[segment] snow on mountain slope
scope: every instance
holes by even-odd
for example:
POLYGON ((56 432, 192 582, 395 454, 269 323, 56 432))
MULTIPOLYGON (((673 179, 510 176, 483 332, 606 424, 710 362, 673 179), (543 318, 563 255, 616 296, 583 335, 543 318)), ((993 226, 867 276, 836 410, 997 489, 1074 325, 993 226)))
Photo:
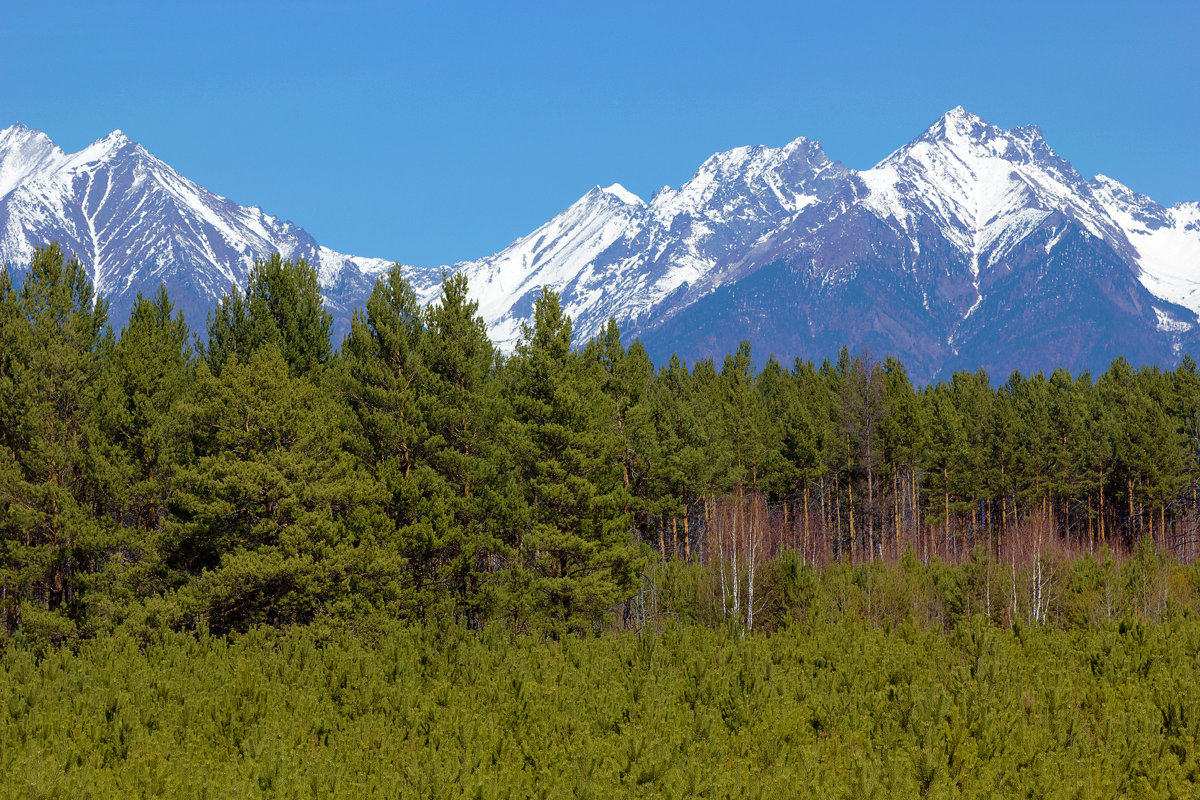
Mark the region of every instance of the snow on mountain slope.
MULTIPOLYGON (((1035 126, 1001 129, 958 107, 872 168, 859 173, 829 159, 818 144, 802 137, 781 147, 740 147, 710 156, 680 188, 663 187, 647 202, 620 186, 596 187, 544 224, 493 255, 444 269, 464 272, 491 336, 502 350, 513 349, 544 285, 559 291, 579 344, 599 333, 610 316, 662 356, 671 346, 721 354, 745 335, 782 357, 820 355, 843 344, 906 354, 927 377, 949 364, 989 363, 995 368, 1050 362, 1039 349, 1056 348, 1092 368, 1125 345, 1141 358, 1200 345, 1200 204, 1164 207, 1102 176, 1089 182, 1051 149, 1035 126)), ((195 327, 230 283, 241 283, 254 259, 276 252, 316 264, 338 337, 389 261, 344 255, 322 246, 296 225, 220 197, 183 177, 118 131, 71 155, 38 132, 16 125, 0 133, 0 259, 19 265, 39 245, 56 239, 85 262, 120 322, 136 291, 152 291, 163 281, 195 327)), ((442 270, 407 268, 406 273, 424 302, 436 300, 442 270)))
MULTIPOLYGON (((818 144, 800 138, 782 147, 741 147, 713 155, 678 189, 663 187, 647 204, 623 191, 595 189, 542 227, 491 257, 459 264, 501 349, 513 347, 542 285, 559 290, 579 342, 599 332, 607 318, 614 315, 626 333, 646 338, 695 303, 776 263, 798 265, 808 292, 867 291, 872 303, 888 303, 887 295, 919 298, 916 306, 872 324, 902 337, 897 319, 923 320, 941 344, 922 345, 926 353, 958 351, 955 342, 968 320, 977 337, 990 321, 977 319, 994 288, 1019 285, 1003 278, 1015 269, 1028 269, 1037 252, 1059 268, 1070 261, 1050 255, 1078 230, 1104 244, 1100 250, 1140 271, 1142 285, 1162 301, 1158 330, 1182 331, 1192 326, 1180 306, 1200 311, 1200 266, 1191 249, 1199 246, 1192 205, 1158 210, 1154 225, 1136 223, 1099 183, 1089 182, 1048 146, 1036 126, 1002 130, 960 107, 945 114, 918 137, 870 169, 858 173, 828 159, 818 144), (836 289, 850 284, 873 287, 869 290, 836 289)), ((746 321, 756 319, 755 300, 736 294, 746 321)), ((1111 257, 1089 256, 1089 270, 1099 269, 1111 257)), ((820 315, 804 323, 814 330, 829 328, 820 315)), ((1000 314, 1006 298, 995 296, 990 314, 1000 314)))
MULTIPOLYGON (((520 325, 531 312, 533 296, 544 286, 559 288, 588 283, 588 271, 597 256, 639 222, 645 203, 616 183, 607 189, 596 187, 545 224, 493 256, 455 267, 467 271, 472 294, 479 302, 479 312, 489 324, 493 341, 510 350, 520 336, 520 325)), ((577 317, 586 299, 581 290, 568 311, 577 317)))
POLYGON ((914 217, 922 214, 934 220, 947 240, 969 257, 974 275, 999 259, 1054 211, 1061 211, 1095 236, 1122 244, 1122 235, 1093 196, 1086 181, 1047 145, 1035 125, 1003 130, 958 107, 947 113, 917 139, 893 153, 873 168, 858 174, 870 191, 863 202, 883 219, 888 220, 915 239, 914 217))
POLYGON ((1154 295, 1200 313, 1200 204, 1193 202, 1166 208, 1111 179, 1099 174, 1092 183, 1093 191, 1108 214, 1121 228, 1135 250, 1141 283, 1154 295))
POLYGON ((346 256, 320 246, 302 228, 252 207, 242 206, 188 180, 118 130, 73 154, 65 154, 43 134, 17 124, 0 133, 0 216, 0 260, 16 265, 27 264, 35 248, 54 240, 85 263, 96 288, 113 302, 113 322, 119 326, 137 291, 150 295, 162 282, 196 327, 207 308, 234 284, 243 285, 253 261, 279 251, 285 258, 306 258, 317 267, 322 286, 341 282, 346 269, 366 277, 386 270, 392 261, 346 256))
POLYGON ((647 204, 618 184, 603 190, 597 187, 541 227, 493 256, 454 266, 465 273, 495 342, 503 349, 511 349, 519 338, 521 322, 528 318, 535 295, 546 285, 561 293, 566 312, 573 317, 578 342, 595 335, 612 315, 628 329, 629 323, 671 310, 707 293, 736 274, 737 262, 761 237, 844 184, 846 168, 827 159, 817 144, 801 138, 781 148, 743 147, 711 156, 678 191, 665 187, 647 204))
POLYGON ((66 158, 66 154, 43 133, 31 129, 21 124, 16 124, 0 133, 0 198, 5 196, 30 176, 51 171, 66 158))

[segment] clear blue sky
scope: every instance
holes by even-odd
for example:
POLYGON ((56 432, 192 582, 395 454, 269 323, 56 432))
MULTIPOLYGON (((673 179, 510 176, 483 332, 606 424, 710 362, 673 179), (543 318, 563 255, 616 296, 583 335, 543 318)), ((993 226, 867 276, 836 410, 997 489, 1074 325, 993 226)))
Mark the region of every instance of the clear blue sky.
POLYGON ((187 176, 224 196, 294 221, 335 250, 430 266, 489 254, 528 232, 596 185, 618 182, 647 198, 662 184, 680 185, 710 153, 744 144, 780 145, 800 135, 820 140, 830 156, 858 169, 869 167, 958 103, 1003 127, 1036 122, 1054 148, 1088 176, 1101 171, 1164 203, 1200 199, 1200 2, 801 3, 797 2, 413 3, 53 2, 36 3, 6 3, 0 25, 0 128, 21 120, 73 151, 118 127, 187 176))

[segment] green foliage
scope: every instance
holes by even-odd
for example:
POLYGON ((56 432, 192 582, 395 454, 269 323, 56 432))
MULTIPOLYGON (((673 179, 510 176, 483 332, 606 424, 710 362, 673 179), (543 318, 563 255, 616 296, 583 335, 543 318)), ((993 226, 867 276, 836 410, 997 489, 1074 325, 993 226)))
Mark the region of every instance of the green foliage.
POLYGON ((166 562, 190 579, 178 592, 181 613, 214 631, 240 630, 261 623, 281 625, 309 622, 319 615, 335 613, 341 600, 356 595, 367 602, 387 600, 400 568, 374 550, 372 538, 355 548, 350 530, 352 518, 376 493, 376 487, 346 451, 344 428, 345 410, 308 378, 292 377, 284 357, 273 344, 256 350, 245 364, 233 357, 217 377, 201 365, 196 380, 195 399, 183 409, 193 436, 195 462, 179 469, 174 480, 166 562))
POLYGON ((68 636, 75 626, 70 622, 90 565, 105 558, 114 545, 112 523, 94 513, 98 490, 94 460, 102 438, 93 423, 96 384, 102 368, 104 352, 112 346, 105 301, 95 299, 83 265, 75 258, 66 259, 57 244, 36 251, 20 291, 14 291, 6 268, 0 278, 0 424, 0 605, 1 629, 12 632, 23 615, 36 615, 55 640, 68 636))
POLYGON ((478 628, 498 619, 517 630, 588 631, 650 624, 662 612, 714 625, 775 628, 833 615, 885 624, 909 617, 948 626, 979 613, 999 624, 1087 626, 1137 610, 1153 618, 1193 608, 1188 573, 1161 565, 1130 596, 1124 563, 1149 564, 1141 549, 1187 562, 1200 555, 1200 376, 1190 356, 1173 372, 1116 361, 1103 375, 1015 374, 996 387, 986 374, 961 372, 928 387, 913 387, 898 360, 842 350, 834 362, 781 364, 770 356, 759 371, 747 343, 722 359, 652 365, 640 343, 624 341, 614 320, 580 349, 557 294, 543 292, 515 353, 497 354, 462 275, 447 275, 438 301, 424 306, 397 266, 381 277, 335 356, 314 266, 276 256, 254 264, 246 291, 229 293, 208 320, 208 340, 193 360, 187 328, 164 291, 139 300, 116 338, 80 264, 52 246, 38 251, 21 287, 0 270, 0 632, 66 642, 121 628, 148 639, 165 628, 240 630, 258 624, 353 624, 372 630, 389 616, 431 622, 448 616, 478 628), (863 562, 920 563, 899 572, 863 562))
POLYGON ((247 288, 244 294, 235 285, 208 318, 208 341, 205 354, 211 370, 218 372, 233 356, 245 361, 255 349, 267 344, 276 344, 294 375, 305 374, 328 362, 332 353, 331 334, 332 316, 325 310, 321 296, 316 267, 301 259, 297 261, 285 260, 278 252, 267 259, 256 260, 247 278, 247 288))
POLYGON ((515 355, 506 365, 507 396, 513 410, 503 436, 523 490, 528 520, 515 543, 519 554, 510 576, 507 609, 519 626, 540 606, 547 609, 551 623, 561 629, 590 628, 599 624, 602 614, 631 592, 640 570, 641 554, 630 536, 629 494, 620 476, 621 441, 613 425, 615 413, 612 397, 605 392, 602 365, 571 350, 571 322, 562 311, 557 294, 545 288, 534 304, 534 325, 525 327, 515 355))
POLYGON ((0 769, 4 796, 475 797, 864 797, 1187 797, 1200 775, 1199 623, 1194 618, 1151 625, 1135 623, 1078 634, 1050 630, 1006 631, 971 622, 949 635, 908 623, 888 630, 853 624, 800 625, 770 637, 744 637, 693 626, 668 626, 661 634, 545 639, 509 636, 491 628, 473 636, 456 627, 390 628, 374 641, 295 630, 284 634, 262 629, 232 639, 170 635, 144 646, 118 636, 40 655, 20 646, 0 653, 0 769))

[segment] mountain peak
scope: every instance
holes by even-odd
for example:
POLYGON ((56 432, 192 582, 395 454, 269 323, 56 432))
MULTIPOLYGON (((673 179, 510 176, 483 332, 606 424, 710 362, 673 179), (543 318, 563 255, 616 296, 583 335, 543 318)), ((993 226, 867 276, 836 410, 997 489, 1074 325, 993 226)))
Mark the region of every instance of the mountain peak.
POLYGON ((624 187, 619 183, 614 183, 606 187, 601 187, 602 191, 617 198, 626 204, 641 206, 645 205, 644 201, 638 196, 624 187))
POLYGON ((36 175, 42 174, 52 169, 65 157, 63 153, 46 134, 19 122, 0 132, 0 196, 5 195, 23 182, 36 175))
POLYGON ((981 118, 959 105, 944 114, 933 124, 929 127, 919 139, 929 141, 947 140, 952 141, 968 141, 977 142, 987 138, 990 134, 999 130, 981 118))
POLYGON ((104 144, 111 149, 119 149, 135 143, 120 129, 116 129, 98 141, 104 144))
POLYGON ((121 130, 117 129, 92 143, 87 149, 91 150, 96 149, 108 152, 112 152, 124 149, 131 146, 139 146, 121 130))
POLYGON ((120 155, 128 155, 136 153, 146 154, 145 149, 132 140, 122 131, 118 129, 95 141, 82 150, 70 157, 71 163, 78 165, 110 160, 120 155))
POLYGON ((1032 126, 1005 129, 995 126, 960 106, 949 111, 913 141, 900 148, 874 168, 859 174, 871 193, 866 202, 881 218, 893 220, 906 231, 916 217, 927 216, 943 233, 947 240, 972 258, 973 266, 996 243, 1016 241, 1034 217, 1061 210, 1097 237, 1119 236, 1094 202, 1085 180, 1042 139, 1039 130, 1032 126))
POLYGON ((54 144, 45 133, 18 122, 0 131, 0 147, 14 147, 17 143, 34 142, 54 144))
POLYGON ((958 105, 943 114, 941 119, 962 123, 977 124, 987 124, 982 118, 967 109, 963 105, 958 105))

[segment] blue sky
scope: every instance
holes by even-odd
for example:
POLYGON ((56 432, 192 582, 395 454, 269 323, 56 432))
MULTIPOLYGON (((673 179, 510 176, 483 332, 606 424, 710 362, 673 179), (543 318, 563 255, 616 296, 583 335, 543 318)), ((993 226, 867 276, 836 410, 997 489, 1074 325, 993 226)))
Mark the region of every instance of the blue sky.
POLYGON ((0 128, 19 121, 44 131, 69 151, 119 128, 187 176, 220 194, 295 222, 337 250, 428 266, 487 255, 536 227, 595 185, 619 182, 647 199, 661 185, 680 185, 710 153, 745 144, 780 145, 801 135, 821 141, 830 157, 856 168, 868 168, 959 103, 1001 127, 1038 123, 1050 144, 1088 177, 1100 171, 1166 204, 1200 197, 1200 2, 973 3, 624 2, 510 3, 102 2, 8 4, 0 30, 0 128))

